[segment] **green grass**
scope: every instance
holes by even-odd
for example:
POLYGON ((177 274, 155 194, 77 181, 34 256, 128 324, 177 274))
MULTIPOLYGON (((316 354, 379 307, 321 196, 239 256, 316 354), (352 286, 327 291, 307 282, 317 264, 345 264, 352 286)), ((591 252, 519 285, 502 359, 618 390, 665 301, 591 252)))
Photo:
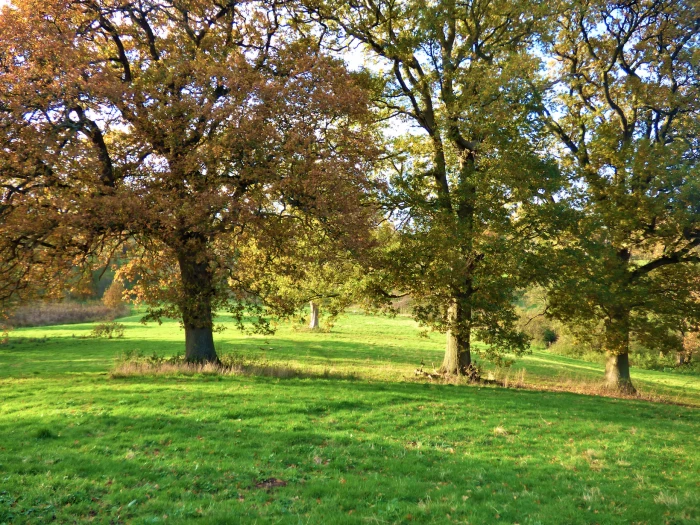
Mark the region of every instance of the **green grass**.
MULTIPOLYGON (((81 339, 92 325, 76 325, 17 330, 0 352, 0 523, 92 522, 99 523, 489 523, 550 524, 697 523, 700 518, 699 448, 700 412, 695 408, 572 394, 486 387, 443 385, 406 381, 419 362, 440 364, 442 337, 419 338, 416 326, 407 318, 392 319, 352 315, 341 319, 331 333, 312 333, 283 324, 275 337, 246 337, 230 329, 216 337, 221 349, 318 372, 318 379, 279 379, 267 377, 197 376, 109 378, 115 355, 130 350, 167 355, 181 351, 183 335, 176 323, 142 326, 135 317, 126 319, 126 338, 109 340, 81 339), (357 380, 323 379, 325 370, 360 376, 357 380), (268 480, 283 480, 284 486, 268 487, 268 480)), ((573 378, 600 378, 600 366, 537 351, 517 362, 531 384, 552 385, 573 378)), ((662 391, 688 404, 700 404, 700 377, 632 369, 637 385, 662 391)))

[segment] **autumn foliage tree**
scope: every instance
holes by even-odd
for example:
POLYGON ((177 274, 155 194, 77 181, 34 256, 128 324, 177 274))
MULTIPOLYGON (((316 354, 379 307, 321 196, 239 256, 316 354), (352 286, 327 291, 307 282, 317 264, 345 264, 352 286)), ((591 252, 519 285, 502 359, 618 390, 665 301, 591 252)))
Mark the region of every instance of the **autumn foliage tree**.
POLYGON ((121 307, 124 303, 123 297, 125 289, 123 284, 121 280, 115 279, 107 289, 104 294, 102 301, 104 305, 110 308, 117 308, 121 307))
POLYGON ((130 262, 121 273, 139 280, 132 290, 150 305, 148 318, 179 317, 185 330, 187 360, 215 361, 212 312, 226 308, 242 319, 242 304, 286 308, 265 295, 268 289, 257 284, 267 262, 284 255, 286 242, 312 223, 348 245, 360 242, 376 214, 365 202, 374 187, 368 179, 375 153, 365 90, 341 63, 320 53, 309 41, 299 41, 285 25, 285 2, 245 0, 146 0, 135 2, 100 0, 26 0, 0 13, 0 261, 0 285, 5 303, 40 288, 45 294, 63 287, 68 268, 104 265, 117 248, 127 242, 130 262))

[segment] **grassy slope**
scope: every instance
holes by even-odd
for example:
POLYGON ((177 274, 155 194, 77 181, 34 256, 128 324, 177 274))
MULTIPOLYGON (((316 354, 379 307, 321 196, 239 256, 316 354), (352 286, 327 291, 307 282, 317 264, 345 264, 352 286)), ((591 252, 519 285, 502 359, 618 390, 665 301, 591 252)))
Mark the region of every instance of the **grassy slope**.
MULTIPOLYGON (((223 350, 260 355, 321 373, 328 369, 361 375, 369 380, 190 377, 110 379, 106 373, 117 353, 131 349, 164 354, 180 351, 183 336, 176 323, 143 327, 130 317, 125 340, 95 340, 70 337, 89 333, 90 324, 26 330, 15 332, 11 339, 48 336, 46 342, 33 341, 0 348, 0 523, 44 523, 54 515, 60 523, 78 521, 145 523, 170 522, 227 523, 373 523, 433 522, 438 523, 696 523, 700 518, 699 448, 700 414, 697 409, 569 394, 400 382, 420 362, 439 364, 441 337, 419 338, 411 320, 348 316, 329 334, 295 331, 284 325, 274 338, 244 337, 229 329, 218 337, 223 350), (288 485, 268 490, 255 484, 269 478, 283 479, 288 485)), ((518 361, 530 382, 555 382, 565 375, 598 378, 602 369, 592 364, 537 352, 518 361)), ((633 370, 638 384, 656 388, 691 403, 700 404, 700 378, 633 370)))

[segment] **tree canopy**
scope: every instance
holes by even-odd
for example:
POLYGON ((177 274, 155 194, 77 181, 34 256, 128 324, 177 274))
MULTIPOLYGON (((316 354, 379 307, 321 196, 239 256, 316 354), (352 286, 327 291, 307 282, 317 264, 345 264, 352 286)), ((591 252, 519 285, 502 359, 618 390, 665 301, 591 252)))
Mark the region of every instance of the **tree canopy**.
POLYGON ((365 203, 374 186, 369 179, 376 150, 366 92, 340 61, 324 55, 312 43, 299 39, 285 24, 284 3, 272 1, 211 2, 206 0, 129 2, 58 0, 28 1, 2 11, 0 18, 0 172, 2 180, 0 242, 2 287, 7 296, 59 281, 64 283, 71 267, 104 264, 118 247, 127 246, 131 254, 130 275, 140 278, 135 289, 150 306, 150 319, 165 315, 183 319, 188 360, 216 360, 212 336, 212 311, 228 307, 240 318, 242 301, 262 292, 250 284, 256 272, 264 271, 264 262, 284 251, 286 241, 313 221, 349 246, 360 241, 374 220, 374 210, 365 203))
POLYGON ((243 319, 253 319, 253 330, 270 331, 266 314, 291 314, 307 301, 325 298, 332 314, 354 301, 379 306, 394 295, 410 295, 415 319, 423 326, 447 334, 442 372, 461 375, 471 365, 473 351, 495 359, 527 350, 529 341, 517 325, 516 302, 533 283, 547 291, 545 311, 608 354, 607 378, 610 386, 630 391, 629 343, 638 341, 655 350, 683 350, 683 339, 700 325, 700 184, 698 174, 700 15, 697 2, 672 0, 541 2, 521 0, 422 1, 326 0, 27 0, 0 11, 0 303, 3 309, 35 295, 56 296, 67 287, 76 288, 116 256, 127 261, 119 271, 134 296, 149 306, 146 319, 181 318, 189 360, 215 361, 213 313, 227 309, 243 328, 243 319), (343 60, 354 48, 373 65, 353 72, 343 60))
POLYGON ((395 212, 398 240, 388 258, 398 288, 410 293, 416 302, 415 317, 424 325, 447 333, 446 353, 442 368, 445 373, 460 374, 471 362, 473 334, 486 344, 484 350, 493 356, 504 351, 521 352, 527 347, 527 338, 515 328, 513 306, 516 290, 526 284, 528 243, 540 225, 538 209, 556 189, 557 172, 540 145, 543 137, 531 110, 532 95, 526 79, 532 79, 539 62, 529 52, 536 41, 539 9, 531 3, 508 0, 493 2, 442 2, 430 6, 421 1, 395 2, 344 2, 308 0, 303 2, 309 18, 323 25, 335 37, 331 45, 340 48, 357 42, 379 61, 384 90, 376 102, 387 118, 401 119, 415 130, 392 143, 389 207, 395 212))
POLYGON ((630 336, 655 349, 681 348, 681 331, 696 323, 700 314, 693 292, 697 285, 700 238, 700 180, 698 176, 698 137, 700 117, 700 88, 697 65, 700 37, 700 13, 695 2, 647 0, 633 3, 589 1, 562 4, 547 52, 551 59, 547 73, 549 85, 542 98, 541 115, 562 155, 560 166, 571 182, 570 208, 576 212, 553 258, 557 267, 550 275, 549 313, 576 326, 589 337, 598 333, 609 357, 607 375, 610 386, 632 389, 629 375, 628 356, 630 336))

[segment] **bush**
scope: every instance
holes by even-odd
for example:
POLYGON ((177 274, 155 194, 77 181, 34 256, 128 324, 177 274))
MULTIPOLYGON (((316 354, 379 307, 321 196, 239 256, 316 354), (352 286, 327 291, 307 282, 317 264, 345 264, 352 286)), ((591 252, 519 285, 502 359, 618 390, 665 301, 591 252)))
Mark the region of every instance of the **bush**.
POLYGON ((692 366, 696 364, 700 355, 700 332, 686 332, 683 337, 683 351, 678 353, 677 365, 682 366, 692 366))
POLYGON ((82 303, 66 301, 58 303, 33 303, 18 308, 8 320, 8 324, 13 327, 21 327, 84 323, 105 320, 110 320, 128 315, 130 311, 129 307, 124 304, 116 308, 111 308, 99 302, 82 303))
POLYGON ((96 325, 93 329, 91 333, 91 337, 99 338, 102 337, 112 339, 113 337, 120 338, 124 336, 125 325, 115 322, 111 322, 107 323, 103 323, 96 325))

